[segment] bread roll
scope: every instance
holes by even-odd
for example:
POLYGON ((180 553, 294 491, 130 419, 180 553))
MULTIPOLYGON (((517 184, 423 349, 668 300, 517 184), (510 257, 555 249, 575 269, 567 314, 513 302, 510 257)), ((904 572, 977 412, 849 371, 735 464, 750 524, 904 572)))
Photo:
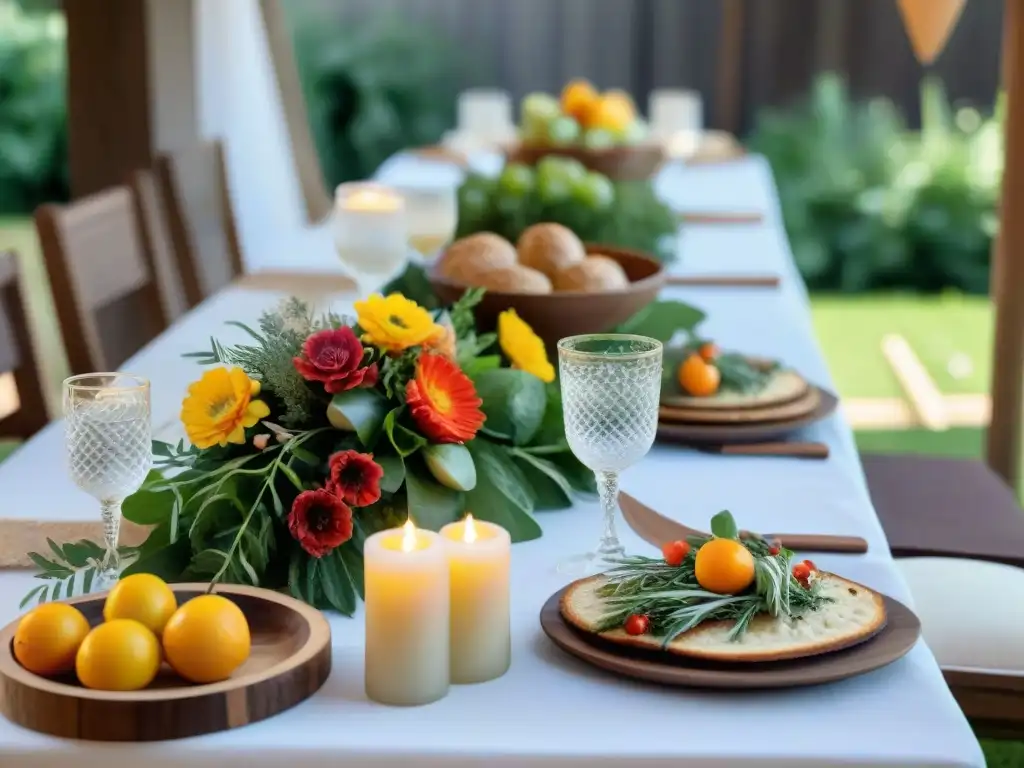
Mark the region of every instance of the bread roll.
POLYGON ((476 285, 481 275, 491 270, 510 267, 517 263, 517 256, 515 248, 511 243, 498 235, 488 232, 481 232, 460 239, 451 244, 442 257, 437 269, 439 275, 455 282, 466 285, 476 285))
POLYGON ((552 292, 552 286, 550 280, 542 273, 536 270, 516 264, 512 266, 488 271, 479 275, 474 285, 494 291, 511 293, 534 294, 547 294, 552 292))
POLYGON ((537 270, 552 278, 560 270, 583 261, 586 256, 585 248, 581 240, 569 229, 557 223, 540 223, 532 226, 523 231, 517 242, 516 247, 520 264, 537 270))
POLYGON ((554 275, 553 282, 556 291, 608 292, 625 290, 629 286, 629 281, 624 271, 618 262, 606 256, 592 255, 580 262, 561 270, 554 275))

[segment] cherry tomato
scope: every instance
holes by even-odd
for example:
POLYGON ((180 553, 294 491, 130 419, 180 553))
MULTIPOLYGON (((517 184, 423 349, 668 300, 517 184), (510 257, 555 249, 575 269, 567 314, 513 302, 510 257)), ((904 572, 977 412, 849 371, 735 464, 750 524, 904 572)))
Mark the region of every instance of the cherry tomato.
POLYGON ((690 550, 690 545, 684 540, 677 540, 665 544, 662 548, 662 554, 667 564, 674 567, 678 567, 684 561, 690 550))
POLYGON ((712 342, 704 342, 698 349, 698 353, 706 362, 710 362, 718 358, 719 352, 717 345, 712 342))
POLYGON ((811 571, 804 561, 793 566, 792 573, 795 579, 805 585, 809 578, 811 571))
POLYGON ((808 559, 803 561, 803 564, 806 565, 811 573, 819 571, 815 564, 810 560, 808 559))
POLYGON ((769 543, 769 554, 773 556, 778 555, 781 551, 781 543, 777 540, 771 540, 769 543))
POLYGON ((628 617, 624 624, 624 628, 627 634, 635 636, 644 634, 649 630, 650 622, 646 615, 635 614, 628 617))

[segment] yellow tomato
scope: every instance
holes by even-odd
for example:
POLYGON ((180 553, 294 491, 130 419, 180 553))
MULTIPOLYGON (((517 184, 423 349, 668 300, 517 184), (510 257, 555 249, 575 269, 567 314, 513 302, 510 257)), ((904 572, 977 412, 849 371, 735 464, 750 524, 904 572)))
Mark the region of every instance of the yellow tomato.
POLYGON ((139 573, 122 578, 110 592, 105 602, 103 614, 106 621, 117 619, 132 619, 144 625, 159 637, 162 633, 165 625, 177 607, 176 597, 170 587, 160 578, 151 574, 139 573))
POLYGON ((62 603, 49 603, 37 607, 24 616, 19 623, 14 636, 13 651, 18 662, 29 671, 41 675, 53 675, 69 672, 74 669, 76 653, 90 630, 89 623, 81 612, 72 606, 62 603))
POLYGON ((160 646, 155 634, 140 622, 128 619, 116 619, 99 625, 88 634, 78 651, 75 667, 80 682, 87 688, 112 691, 132 691, 144 688, 155 678, 161 663, 160 646))
POLYGON ((695 558, 695 575, 698 583, 706 590, 721 594, 737 594, 748 588, 755 578, 754 558, 750 551, 738 541, 732 539, 714 538, 702 545, 695 558))
POLYGON ((587 127, 605 129, 616 135, 620 135, 631 125, 636 121, 636 112, 631 100, 624 94, 611 92, 596 101, 589 113, 587 127))
POLYGON ((163 646, 167 661, 177 674, 193 683, 210 683, 226 679, 249 657, 251 642, 249 627, 245 616, 235 603, 219 595, 202 595, 183 604, 172 616, 164 629, 163 646))

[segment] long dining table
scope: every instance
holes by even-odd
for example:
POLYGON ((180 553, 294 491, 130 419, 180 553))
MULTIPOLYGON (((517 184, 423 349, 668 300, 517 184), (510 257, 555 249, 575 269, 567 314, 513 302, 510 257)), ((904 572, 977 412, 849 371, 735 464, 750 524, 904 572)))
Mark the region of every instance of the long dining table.
MULTIPOLYGON (((326 685, 307 701, 271 719, 238 729, 174 742, 111 744, 68 741, 33 733, 0 718, 0 767, 63 768, 73 761, 82 765, 214 768, 278 768, 285 765, 430 766, 806 766, 983 766, 981 749, 923 639, 903 659, 874 672, 833 684, 788 690, 719 692, 652 686, 609 675, 562 653, 543 635, 537 619, 543 602, 566 582, 555 563, 596 543, 601 522, 597 504, 582 501, 569 510, 538 514, 544 537, 512 547, 512 668, 503 678, 482 685, 456 686, 445 699, 421 708, 390 708, 368 702, 363 689, 363 617, 330 616, 334 666, 326 685)), ((912 598, 893 561, 869 497, 851 431, 840 412, 804 431, 806 439, 825 442, 831 451, 827 461, 711 455, 660 443, 622 478, 622 489, 664 514, 698 527, 721 509, 730 509, 744 528, 856 535, 870 542, 866 555, 815 555, 818 565, 913 605, 912 598)), ((679 235, 679 257, 670 269, 676 274, 775 273, 782 279, 777 287, 669 287, 662 295, 693 303, 708 313, 703 332, 727 348, 778 358, 826 389, 834 386, 813 332, 807 293, 790 255, 769 166, 759 157, 705 167, 666 166, 655 181, 662 197, 678 208, 693 211, 761 211, 761 222, 686 226, 679 235)), ((185 388, 201 371, 181 354, 207 348, 212 334, 227 342, 243 339, 226 321, 251 321, 286 294, 275 286, 235 286, 208 298, 122 366, 151 380, 155 436, 177 437, 176 417, 185 388)), ((0 494, 6 526, 23 519, 25 526, 96 520, 98 505, 74 487, 64 472, 62 423, 55 421, 0 466, 0 494)), ((334 270, 330 234, 322 228, 250 255, 250 269, 334 270)), ((404 153, 387 162, 377 176, 389 184, 456 184, 462 171, 404 153)), ((20 599, 34 583, 30 570, 0 570, 0 620, 15 620, 20 599)), ((620 533, 629 552, 655 551, 620 523, 620 533)), ((344 314, 354 297, 338 295, 326 302, 344 314)), ((494 170, 495 158, 474 158, 481 171, 494 170)))

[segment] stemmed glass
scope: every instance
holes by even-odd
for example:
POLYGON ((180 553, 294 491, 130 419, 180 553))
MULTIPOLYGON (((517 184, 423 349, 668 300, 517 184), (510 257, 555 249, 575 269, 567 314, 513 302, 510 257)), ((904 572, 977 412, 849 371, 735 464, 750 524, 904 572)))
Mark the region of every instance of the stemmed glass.
POLYGON ((595 474, 604 518, 604 531, 595 552, 573 558, 559 565, 559 570, 584 571, 605 570, 625 553, 615 529, 619 473, 638 461, 649 452, 656 435, 662 375, 662 343, 648 337, 624 334, 594 334, 569 337, 558 341, 559 375, 566 437, 573 454, 595 474))
POLYGON ((440 252, 452 239, 457 228, 458 214, 456 191, 451 185, 438 187, 404 188, 401 191, 406 203, 409 232, 408 237, 410 246, 419 253, 423 260, 429 260, 440 252))
POLYGON ((65 441, 70 477, 76 485, 99 502, 103 521, 105 553, 94 582, 97 590, 109 589, 118 580, 120 567, 118 545, 122 501, 141 487, 152 465, 150 398, 149 380, 134 375, 119 373, 93 373, 74 376, 65 380, 63 386, 63 407, 65 423, 65 441))
POLYGON ((364 296, 377 289, 407 261, 409 247, 406 208, 404 198, 396 190, 374 183, 353 182, 339 185, 335 193, 334 230, 335 245, 340 259, 356 282, 359 295, 364 296))

